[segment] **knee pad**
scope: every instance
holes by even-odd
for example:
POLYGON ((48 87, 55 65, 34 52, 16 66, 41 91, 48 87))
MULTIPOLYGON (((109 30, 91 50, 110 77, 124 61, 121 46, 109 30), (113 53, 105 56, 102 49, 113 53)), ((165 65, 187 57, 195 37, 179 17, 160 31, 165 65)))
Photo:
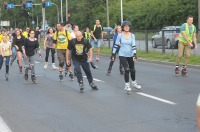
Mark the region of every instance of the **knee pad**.
POLYGON ((63 61, 59 61, 59 66, 62 67, 64 66, 64 62, 63 61))

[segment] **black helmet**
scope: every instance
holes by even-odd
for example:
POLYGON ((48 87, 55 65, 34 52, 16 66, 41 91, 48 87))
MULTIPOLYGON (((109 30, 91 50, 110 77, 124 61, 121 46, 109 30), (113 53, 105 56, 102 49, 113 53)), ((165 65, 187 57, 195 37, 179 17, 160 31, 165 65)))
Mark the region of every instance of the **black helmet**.
POLYGON ((123 21, 122 26, 122 27, 126 25, 132 26, 130 25, 132 24, 128 21, 123 21))

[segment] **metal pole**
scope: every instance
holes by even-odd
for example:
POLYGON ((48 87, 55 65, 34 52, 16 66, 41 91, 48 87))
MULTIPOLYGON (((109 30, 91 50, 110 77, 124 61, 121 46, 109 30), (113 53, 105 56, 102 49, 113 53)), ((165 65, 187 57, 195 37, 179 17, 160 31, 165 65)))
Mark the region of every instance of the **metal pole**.
POLYGON ((68 21, 68 0, 66 0, 66 21, 68 21))
POLYGON ((198 35, 200 38, 200 0, 198 0, 198 35))
POLYGON ((164 31, 166 30, 162 30, 162 53, 165 53, 165 42, 164 31))
POLYGON ((108 0, 106 0, 107 13, 107 27, 110 27, 109 22, 109 9, 108 6, 109 8, 108 3, 109 3, 108 0))
POLYGON ((43 29, 45 29, 45 8, 42 8, 43 21, 43 29))
POLYGON ((59 10, 57 4, 53 3, 52 4, 56 6, 57 10, 57 20, 59 24, 59 10))
POLYGON ((123 21, 123 7, 122 0, 121 1, 121 25, 123 21))
POLYGON ((146 50, 146 53, 148 53, 148 32, 149 31, 145 30, 145 44, 146 48, 145 46, 146 50))
POLYGON ((62 0, 61 1, 61 21, 63 24, 63 12, 62 9, 63 11, 62 6, 62 0))

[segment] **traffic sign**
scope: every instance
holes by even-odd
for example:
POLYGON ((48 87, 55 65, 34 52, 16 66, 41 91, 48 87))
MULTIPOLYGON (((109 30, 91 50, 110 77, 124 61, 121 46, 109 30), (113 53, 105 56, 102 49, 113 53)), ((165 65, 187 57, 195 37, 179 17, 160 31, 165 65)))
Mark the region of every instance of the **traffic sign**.
POLYGON ((35 23, 35 21, 32 21, 32 25, 36 24, 35 23))
POLYGON ((9 4, 8 3, 7 8, 12 9, 10 8, 14 8, 14 4, 9 4))
POLYGON ((52 6, 52 2, 45 2, 45 6, 47 7, 48 6, 52 6))
POLYGON ((27 2, 26 4, 26 8, 32 8, 32 3, 31 2, 27 2))

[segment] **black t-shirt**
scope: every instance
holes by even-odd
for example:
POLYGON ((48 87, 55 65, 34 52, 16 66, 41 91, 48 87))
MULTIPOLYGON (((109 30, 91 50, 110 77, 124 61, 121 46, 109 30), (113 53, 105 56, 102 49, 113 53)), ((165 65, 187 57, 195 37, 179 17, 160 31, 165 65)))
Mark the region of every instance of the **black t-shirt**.
MULTIPOLYGON (((102 37, 102 32, 103 28, 101 26, 99 27, 96 26, 96 28, 93 32, 93 36, 94 35, 96 39, 101 39, 102 37)), ((94 30, 94 27, 93 28, 94 30)))
POLYGON ((24 43, 25 39, 22 35, 20 39, 19 39, 16 37, 13 38, 13 45, 17 45, 19 49, 19 51, 22 51, 22 46, 24 46, 24 43))
POLYGON ((25 45, 24 43, 26 55, 29 56, 33 56, 35 53, 35 49, 39 48, 39 45, 38 40, 35 39, 34 41, 30 41, 29 38, 27 39, 25 39, 25 45))
POLYGON ((35 38, 37 38, 37 40, 40 33, 40 31, 35 31, 35 38))
POLYGON ((88 40, 87 40, 83 38, 82 39, 81 41, 77 41, 76 37, 75 39, 73 39, 70 41, 69 42, 68 49, 72 51, 72 60, 74 60, 82 62, 86 62, 88 57, 87 52, 88 54, 89 49, 92 47, 88 40))

